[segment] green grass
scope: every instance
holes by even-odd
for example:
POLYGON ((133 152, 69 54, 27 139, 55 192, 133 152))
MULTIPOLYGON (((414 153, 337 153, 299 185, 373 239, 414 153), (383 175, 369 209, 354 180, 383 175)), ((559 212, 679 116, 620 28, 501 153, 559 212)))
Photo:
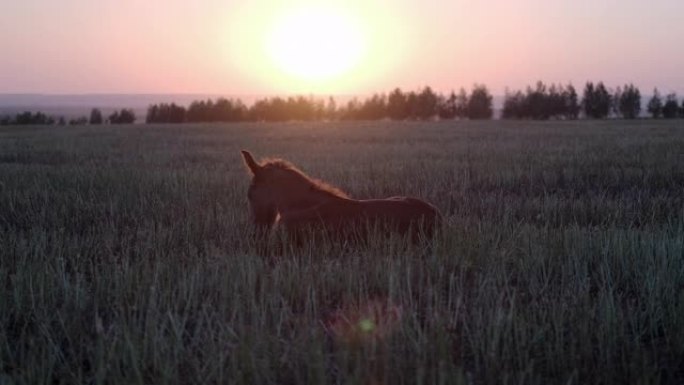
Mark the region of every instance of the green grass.
POLYGON ((683 383, 684 368, 684 121, 531 122, 258 124, 0 129, 0 384, 184 384, 188 383, 275 384, 357 384, 510 383, 539 384, 683 383), (411 195, 433 202, 448 218, 449 226, 429 249, 403 248, 400 241, 376 241, 363 248, 342 248, 327 244, 311 245, 278 259, 259 256, 251 239, 246 197, 248 179, 238 152, 245 147, 259 156, 279 156, 292 161, 311 175, 330 182, 358 198, 411 195))

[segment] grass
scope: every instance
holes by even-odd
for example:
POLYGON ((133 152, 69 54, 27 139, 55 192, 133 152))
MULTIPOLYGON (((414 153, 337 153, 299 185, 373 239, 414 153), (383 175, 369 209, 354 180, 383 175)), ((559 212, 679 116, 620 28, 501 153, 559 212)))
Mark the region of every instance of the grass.
POLYGON ((638 383, 680 384, 684 379, 684 125, 683 121, 587 122, 320 123, 40 128, 0 128, 0 384, 184 384, 188 383, 275 384, 325 383, 342 384, 523 383, 527 384, 638 383), (428 250, 403 247, 399 241, 377 241, 365 248, 345 249, 331 245, 313 245, 276 260, 259 256, 251 239, 246 197, 248 179, 238 151, 245 147, 259 156, 279 156, 290 160, 312 175, 333 183, 357 198, 414 195, 436 204, 450 223, 428 250))

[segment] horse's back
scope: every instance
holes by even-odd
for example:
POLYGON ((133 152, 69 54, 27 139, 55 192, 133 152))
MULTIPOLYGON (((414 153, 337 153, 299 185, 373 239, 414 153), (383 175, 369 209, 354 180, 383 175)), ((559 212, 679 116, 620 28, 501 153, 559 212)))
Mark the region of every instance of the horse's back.
POLYGON ((421 231, 428 236, 432 236, 435 226, 440 224, 442 220, 441 215, 434 206, 417 198, 396 196, 383 199, 355 200, 337 200, 324 203, 308 209, 290 213, 282 216, 279 224, 290 230, 297 230, 304 227, 326 228, 333 231, 358 230, 362 229, 369 224, 374 227, 378 225, 393 228, 402 233, 421 231))
POLYGON ((390 198, 380 199, 372 199, 359 201, 368 215, 376 218, 383 219, 401 226, 403 228, 420 226, 431 232, 435 225, 439 225, 442 220, 441 214, 437 208, 429 203, 417 198, 401 196, 395 196, 390 198))

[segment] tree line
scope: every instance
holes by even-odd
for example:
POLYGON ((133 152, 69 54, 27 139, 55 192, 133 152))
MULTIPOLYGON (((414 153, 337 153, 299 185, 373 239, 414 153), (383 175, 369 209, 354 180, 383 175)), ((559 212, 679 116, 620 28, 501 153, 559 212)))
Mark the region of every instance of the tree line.
MULTIPOLYGON (((331 96, 328 100, 302 96, 265 98, 258 100, 249 108, 240 99, 224 99, 195 101, 187 108, 173 104, 156 104, 149 107, 146 122, 152 123, 215 122, 258 121, 276 122, 289 121, 342 120, 377 120, 381 119, 408 120, 490 119, 494 116, 492 95, 486 86, 476 84, 469 93, 464 89, 446 95, 435 93, 429 86, 417 91, 404 92, 399 87, 386 94, 375 94, 363 100, 354 98, 339 106, 331 96)), ((628 84, 611 90, 602 82, 586 82, 581 98, 574 86, 557 84, 547 85, 538 81, 534 87, 530 86, 523 90, 505 92, 501 119, 531 119, 535 120, 558 119, 570 120, 582 118, 593 119, 617 118, 632 119, 640 117, 642 113, 642 94, 634 84, 628 84)), ((647 105, 647 112, 654 118, 667 118, 684 117, 684 99, 680 107, 676 94, 670 94, 663 98, 656 88, 647 105)))
MULTIPOLYGON (((566 86, 553 84, 548 86, 542 82, 538 82, 535 87, 528 86, 525 91, 506 92, 502 114, 503 119, 578 119, 581 113, 585 118, 594 119, 604 119, 610 117, 633 119, 640 117, 642 110, 642 98, 640 90, 632 84, 627 84, 610 91, 602 82, 595 83, 591 82, 586 83, 581 101, 574 87, 570 84, 566 86)), ((684 99, 680 108, 676 94, 670 93, 664 101, 656 87, 647 105, 647 112, 653 118, 669 118, 684 117, 684 99)))
POLYGON ((67 125, 82 125, 89 124, 93 125, 104 124, 133 124, 136 120, 136 116, 133 110, 124 108, 120 110, 116 110, 106 117, 103 114, 99 108, 93 108, 90 113, 89 117, 85 116, 75 117, 68 120, 63 116, 56 117, 47 115, 39 111, 35 112, 29 111, 18 113, 13 116, 8 115, 0 116, 0 125, 58 125, 62 126, 67 125))
POLYGON ((154 104, 148 107, 146 119, 147 123, 219 122, 258 121, 272 122, 332 120, 377 120, 381 119, 404 120, 429 120, 438 117, 442 119, 489 119, 493 117, 493 97, 485 85, 475 85, 469 94, 462 88, 458 94, 453 92, 447 96, 435 93, 430 87, 425 87, 421 90, 405 92, 398 87, 388 94, 375 94, 362 101, 355 97, 339 107, 334 97, 323 99, 303 96, 281 97, 270 97, 257 100, 251 107, 247 107, 240 99, 225 99, 193 101, 187 108, 171 103, 154 104))
MULTIPOLYGON (((486 85, 475 84, 469 92, 462 88, 457 93, 453 91, 445 95, 434 91, 430 86, 416 91, 406 91, 396 88, 387 94, 375 94, 362 100, 354 98, 339 106, 334 98, 321 99, 309 96, 269 97, 257 100, 249 107, 239 99, 220 98, 194 101, 187 107, 171 103, 162 103, 149 105, 145 119, 146 123, 244 122, 269 122, 339 120, 346 121, 390 119, 395 120, 411 120, 490 119, 494 117, 493 98, 486 85)), ((582 118, 593 119, 617 118, 634 119, 642 116, 642 95, 639 89, 631 83, 611 90, 602 82, 586 82, 581 96, 572 84, 546 84, 540 81, 524 90, 505 91, 501 119, 531 119, 536 120, 557 119, 570 120, 582 118)), ((655 88, 646 106, 646 112, 653 118, 684 118, 684 100, 680 103, 675 93, 664 96, 655 88)), ((92 109, 89 118, 85 116, 69 120, 68 124, 130 124, 137 120, 133 110, 124 108, 104 117, 100 109, 92 109)), ((62 126, 68 123, 63 117, 55 118, 42 113, 26 111, 15 115, 0 117, 0 125, 57 124, 62 126)))

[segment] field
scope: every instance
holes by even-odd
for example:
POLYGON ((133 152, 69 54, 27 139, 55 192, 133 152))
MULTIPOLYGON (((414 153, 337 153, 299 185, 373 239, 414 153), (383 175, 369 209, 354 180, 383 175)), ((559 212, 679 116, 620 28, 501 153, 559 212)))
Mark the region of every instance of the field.
POLYGON ((682 384, 684 374, 684 121, 644 121, 566 122, 333 123, 1 128, 0 138, 0 384, 177 384, 200 383, 253 384, 460 384, 519 383, 529 384, 646 383, 682 384), (274 260, 259 254, 252 237, 245 195, 249 181, 238 150, 245 148, 260 156, 286 157, 311 175, 326 180, 357 198, 412 195, 434 203, 448 219, 448 225, 428 248, 406 247, 397 239, 379 240, 365 246, 311 245, 274 260))

